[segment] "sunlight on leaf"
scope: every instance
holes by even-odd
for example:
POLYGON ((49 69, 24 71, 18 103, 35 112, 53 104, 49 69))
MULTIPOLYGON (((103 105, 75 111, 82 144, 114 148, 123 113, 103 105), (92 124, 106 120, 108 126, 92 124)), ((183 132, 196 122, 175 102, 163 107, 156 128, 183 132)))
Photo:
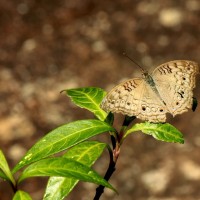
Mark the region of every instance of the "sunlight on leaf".
POLYGON ((13 174, 14 173, 21 168, 31 163, 47 157, 54 154, 67 149, 94 136, 99 134, 102 133, 110 131, 115 131, 113 127, 109 126, 107 123, 97 120, 79 120, 59 127, 53 130, 38 141, 26 154, 22 159, 15 167, 13 170, 13 174))
POLYGON ((103 89, 99 88, 91 87, 88 87, 84 88, 80 88, 64 90, 74 103, 78 106, 86 109, 93 113, 94 113, 95 116, 102 121, 104 121, 107 115, 108 114, 99 107, 101 106, 99 106, 106 93, 103 89))
POLYGON ((43 176, 51 176, 66 177, 73 178, 84 181, 89 182, 95 183, 109 188, 115 191, 115 189, 104 179, 96 172, 89 167, 79 162, 73 160, 73 159, 61 157, 56 157, 58 158, 49 158, 38 161, 28 166, 22 173, 18 180, 18 184, 19 183, 25 179, 32 177, 43 176))
POLYGON ((32 199, 29 194, 23 191, 19 190, 20 191, 17 191, 12 200, 32 200, 32 199))
MULTIPOLYGON (((86 165, 89 167, 98 159, 107 145, 104 143, 102 143, 94 141, 86 141, 75 146, 68 151, 64 156, 64 157, 73 159, 74 160, 81 162, 81 163, 86 165)), ((44 197, 43 199, 45 200, 54 199, 62 199, 68 195, 78 182, 79 180, 73 178, 55 177, 51 177, 48 182, 44 197)))
POLYGON ((131 133, 137 131, 141 131, 146 134, 152 135, 155 139, 167 142, 175 142, 183 144, 184 142, 183 136, 182 133, 173 126, 171 124, 165 123, 164 124, 160 123, 152 123, 146 122, 144 123, 139 123, 134 125, 129 129, 127 131, 124 136, 124 138, 131 133))
POLYGON ((5 157, 2 151, 0 149, 0 177, 2 177, 2 178, 7 180, 11 182, 12 182, 13 185, 15 185, 15 181, 13 177, 7 162, 5 157))

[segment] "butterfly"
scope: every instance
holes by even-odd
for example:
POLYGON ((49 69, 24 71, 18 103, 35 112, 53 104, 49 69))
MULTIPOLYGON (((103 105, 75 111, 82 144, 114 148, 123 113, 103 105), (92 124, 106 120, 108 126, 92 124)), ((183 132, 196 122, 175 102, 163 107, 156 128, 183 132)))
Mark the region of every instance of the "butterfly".
POLYGON ((196 76, 199 72, 199 68, 197 63, 192 61, 186 60, 173 60, 160 65, 154 69, 154 71, 150 74, 146 71, 142 69, 143 78, 133 78, 121 83, 115 87, 106 95, 101 104, 102 109, 108 112, 117 113, 121 113, 130 116, 134 116, 142 120, 157 123, 166 121, 166 113, 169 113, 174 116, 185 112, 192 108, 193 100, 193 90, 195 87, 195 82, 196 76))

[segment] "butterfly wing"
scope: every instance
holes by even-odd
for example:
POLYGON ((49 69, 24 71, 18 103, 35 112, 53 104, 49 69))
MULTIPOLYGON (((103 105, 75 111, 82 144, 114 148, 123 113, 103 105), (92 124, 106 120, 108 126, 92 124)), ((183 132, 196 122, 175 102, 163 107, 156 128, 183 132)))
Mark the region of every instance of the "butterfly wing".
POLYGON ((182 60, 174 60, 176 61, 171 61, 163 64, 159 66, 153 71, 152 76, 153 79, 155 83, 157 89, 161 97, 166 104, 166 106, 171 114, 174 116, 181 113, 185 112, 192 107, 193 99, 193 89, 195 86, 195 78, 197 74, 199 71, 198 64, 192 61, 182 60))
POLYGON ((149 84, 147 84, 145 80, 140 78, 135 78, 126 81, 113 88, 107 95, 102 102, 101 107, 106 111, 110 111, 114 113, 115 112, 130 116, 135 116, 140 119, 143 120, 153 122, 165 122, 166 118, 166 112, 169 112, 168 111, 166 107, 161 100, 152 89, 149 84))

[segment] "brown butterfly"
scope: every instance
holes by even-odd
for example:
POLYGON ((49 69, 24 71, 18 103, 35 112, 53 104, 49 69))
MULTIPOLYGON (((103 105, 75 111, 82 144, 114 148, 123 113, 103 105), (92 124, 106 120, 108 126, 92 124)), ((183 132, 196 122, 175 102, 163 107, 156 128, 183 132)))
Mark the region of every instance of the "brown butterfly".
POLYGON ((130 116, 135 116, 140 119, 145 121, 154 122, 166 122, 166 113, 170 113, 174 116, 185 112, 192 107, 193 99, 193 88, 195 88, 195 80, 196 76, 199 72, 199 68, 197 63, 192 61, 184 60, 175 60, 173 61, 167 62, 155 68, 155 69, 150 75, 147 71, 143 70, 143 78, 133 78, 121 83, 112 89, 106 96, 103 100, 101 104, 101 108, 108 112, 109 111, 119 113, 130 116))

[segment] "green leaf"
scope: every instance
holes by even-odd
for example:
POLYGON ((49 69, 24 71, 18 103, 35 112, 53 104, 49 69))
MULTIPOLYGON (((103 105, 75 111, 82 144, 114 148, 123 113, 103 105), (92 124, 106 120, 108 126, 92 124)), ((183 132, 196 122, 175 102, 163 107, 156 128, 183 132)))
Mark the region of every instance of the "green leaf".
POLYGON ((85 88, 80 88, 64 90, 74 103, 78 106, 82 108, 84 108, 92 112, 96 117, 102 121, 104 121, 107 115, 107 113, 100 108, 100 104, 103 99, 104 95, 105 97, 106 92, 100 88, 91 87, 87 87, 85 88))
POLYGON ((97 120, 82 120, 78 121, 72 122, 71 123, 61 126, 55 129, 49 133, 36 143, 26 154, 22 159, 15 167, 13 170, 13 174, 14 173, 21 168, 31 163, 47 157, 54 154, 67 149, 89 138, 104 132, 111 131, 115 131, 113 127, 109 126, 107 123, 97 120))
POLYGON ((109 112, 105 120, 104 121, 109 124, 112 125, 113 125, 114 119, 114 114, 110 112, 109 112))
POLYGON ((153 136, 155 139, 167 142, 171 142, 184 143, 184 141, 182 133, 173 126, 167 123, 164 124, 160 123, 152 123, 146 122, 144 123, 140 123, 133 125, 133 127, 128 130, 124 136, 124 138, 129 134, 136 131, 142 131, 142 132, 153 136))
POLYGON ((2 151, 0 149, 0 177, 2 177, 2 178, 7 180, 11 182, 12 182, 13 185, 15 185, 15 181, 13 177, 7 162, 5 157, 2 151))
MULTIPOLYGON (((94 141, 86 141, 75 146, 68 151, 63 157, 70 158, 88 166, 89 167, 97 160, 102 153, 106 146, 106 145, 107 144, 94 141)), ((46 200, 54 199, 55 200, 60 200, 67 196, 79 181, 80 180, 72 178, 56 177, 51 177, 48 182, 44 197, 43 199, 46 200)))
POLYGON ((32 200, 32 199, 29 194, 23 191, 20 190, 16 192, 13 198, 13 200, 32 200))
POLYGON ((59 158, 49 158, 41 160, 30 165, 24 170, 19 178, 18 182, 20 183, 22 181, 27 178, 39 176, 53 176, 66 177, 78 179, 83 181, 95 183, 101 185, 102 185, 111 189, 114 190, 114 188, 104 179, 93 170, 87 166, 79 162, 75 161, 72 159, 61 157, 57 157, 59 158))
POLYGON ((5 180, 9 180, 9 179, 0 168, 0 177, 5 180))

